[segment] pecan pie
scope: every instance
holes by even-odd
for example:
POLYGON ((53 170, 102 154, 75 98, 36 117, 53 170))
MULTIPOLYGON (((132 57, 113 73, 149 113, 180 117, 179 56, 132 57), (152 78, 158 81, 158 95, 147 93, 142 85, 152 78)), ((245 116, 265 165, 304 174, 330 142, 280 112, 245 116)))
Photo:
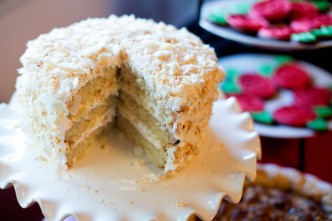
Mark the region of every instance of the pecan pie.
POLYGON ((301 173, 295 169, 285 168, 270 164, 259 165, 255 182, 246 182, 243 194, 241 201, 237 204, 233 204, 223 201, 217 215, 213 220, 215 221, 238 220, 292 220, 296 221, 305 220, 332 220, 332 185, 321 180, 311 175, 301 173))

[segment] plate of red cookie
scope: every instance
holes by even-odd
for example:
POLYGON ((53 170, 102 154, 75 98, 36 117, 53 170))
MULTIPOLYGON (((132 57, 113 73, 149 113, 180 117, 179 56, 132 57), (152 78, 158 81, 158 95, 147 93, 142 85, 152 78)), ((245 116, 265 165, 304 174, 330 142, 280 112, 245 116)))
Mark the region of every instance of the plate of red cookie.
POLYGON ((249 54, 242 54, 225 57, 219 60, 220 65, 225 69, 226 77, 222 83, 220 83, 219 88, 226 97, 235 97, 239 103, 243 111, 249 112, 253 118, 256 131, 261 135, 270 137, 289 138, 294 138, 309 137, 319 133, 328 131, 332 129, 332 74, 316 66, 306 62, 297 60, 289 56, 279 55, 249 54))
POLYGON ((223 38, 254 46, 277 50, 301 50, 322 48, 332 46, 332 22, 331 3, 327 0, 265 0, 261 1, 253 0, 234 0, 230 1, 214 1, 203 4, 201 10, 200 26, 206 30, 223 38))

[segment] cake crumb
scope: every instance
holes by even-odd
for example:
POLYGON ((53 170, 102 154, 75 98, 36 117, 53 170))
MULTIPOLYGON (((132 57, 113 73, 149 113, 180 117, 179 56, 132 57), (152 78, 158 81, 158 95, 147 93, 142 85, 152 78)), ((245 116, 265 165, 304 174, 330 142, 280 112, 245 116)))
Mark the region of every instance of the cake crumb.
POLYGON ((136 160, 132 162, 131 161, 131 166, 136 167, 134 168, 139 168, 143 166, 144 165, 144 161, 142 160, 136 160))
POLYGON ((144 152, 142 147, 140 146, 134 146, 134 155, 139 156, 137 155, 142 155, 143 153, 144 152))
POLYGON ((239 176, 240 175, 238 171, 234 171, 230 172, 228 176, 231 178, 234 178, 239 176))
POLYGON ((157 174, 151 173, 147 175, 147 179, 148 178, 153 181, 158 181, 159 180, 159 176, 155 175, 157 174))
POLYGON ((177 202, 177 206, 180 207, 184 207, 188 206, 188 204, 183 202, 177 202))
POLYGON ((12 125, 14 129, 19 128, 21 127, 19 123, 15 123, 12 125))
POLYGON ((35 158, 37 159, 35 160, 43 162, 47 162, 47 159, 46 158, 42 156, 39 156, 35 158))

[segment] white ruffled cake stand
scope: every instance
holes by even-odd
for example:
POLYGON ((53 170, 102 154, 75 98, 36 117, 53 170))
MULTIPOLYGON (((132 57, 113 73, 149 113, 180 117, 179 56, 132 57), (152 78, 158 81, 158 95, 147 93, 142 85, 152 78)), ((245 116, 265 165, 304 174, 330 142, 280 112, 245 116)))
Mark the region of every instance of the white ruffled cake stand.
POLYGON ((205 145, 201 149, 201 153, 191 159, 186 167, 169 176, 163 176, 160 169, 149 163, 135 145, 113 131, 103 140, 104 148, 92 148, 84 158, 70 170, 56 168, 53 162, 48 161, 38 150, 27 145, 25 135, 21 129, 19 117, 15 109, 15 104, 0 104, 0 188, 4 188, 14 185, 18 201, 22 207, 27 207, 36 201, 39 205, 47 220, 61 220, 68 216, 74 216, 78 221, 125 220, 172 220, 185 221, 194 213, 203 220, 211 220, 217 212, 222 198, 234 202, 239 202, 242 193, 243 183, 246 176, 250 179, 254 179, 256 174, 256 163, 261 153, 259 137, 253 130, 253 123, 248 113, 241 113, 240 109, 235 100, 231 98, 227 100, 221 99, 214 104, 212 117, 205 145))

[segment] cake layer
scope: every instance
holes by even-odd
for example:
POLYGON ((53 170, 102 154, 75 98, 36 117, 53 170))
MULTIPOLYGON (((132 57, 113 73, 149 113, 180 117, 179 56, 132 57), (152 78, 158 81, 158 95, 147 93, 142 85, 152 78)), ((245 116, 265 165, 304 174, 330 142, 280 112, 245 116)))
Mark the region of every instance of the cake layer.
POLYGON ((165 147, 168 142, 169 141, 163 142, 164 139, 165 141, 165 137, 158 137, 158 133, 154 131, 147 127, 147 125, 143 124, 147 121, 140 119, 133 114, 132 115, 132 111, 120 106, 118 109, 119 111, 118 115, 120 115, 126 119, 145 137, 154 145, 156 149, 161 149, 165 147))
POLYGON ((166 162, 165 159, 166 159, 166 155, 163 149, 158 149, 145 137, 139 132, 133 124, 132 124, 120 114, 117 117, 117 127, 119 130, 124 132, 126 136, 127 137, 132 140, 138 145, 143 148, 144 152, 146 153, 150 160, 158 166, 160 167, 164 167, 166 162))
POLYGON ((128 138, 134 141, 137 145, 141 146, 151 161, 155 163, 166 171, 174 170, 186 160, 188 160, 197 153, 197 147, 188 142, 184 142, 180 144, 177 141, 174 146, 168 142, 160 143, 161 138, 159 137, 157 132, 150 130, 133 114, 132 115, 133 111, 129 111, 125 109, 120 108, 119 112, 117 116, 116 124, 118 129, 125 133, 128 138))
POLYGON ((118 80, 121 91, 123 91, 130 96, 144 107, 148 111, 153 115, 155 119, 158 119, 161 123, 166 124, 172 121, 172 116, 166 114, 165 107, 158 105, 157 100, 153 98, 153 93, 147 90, 146 85, 143 79, 133 72, 126 64, 121 67, 121 73, 118 80))
POLYGON ((65 139, 65 143, 68 144, 68 148, 71 149, 75 148, 79 143, 91 134, 92 134, 94 130, 98 129, 99 127, 103 127, 113 120, 112 119, 115 114, 115 101, 114 103, 115 98, 111 96, 104 101, 106 103, 90 111, 87 117, 83 120, 75 122, 72 124, 71 128, 66 131, 65 139))
POLYGON ((78 91, 67 104, 70 113, 69 120, 76 122, 87 118, 90 111, 95 108, 105 103, 105 99, 112 95, 116 95, 118 90, 116 80, 116 76, 117 68, 109 68, 104 70, 104 74, 89 82, 78 91))
POLYGON ((92 131, 91 132, 89 135, 90 136, 85 137, 80 144, 76 146, 77 147, 71 149, 67 149, 65 154, 66 156, 66 164, 68 168, 71 168, 79 159, 83 158, 88 151, 91 147, 94 148, 97 146, 98 146, 98 137, 103 131, 107 124, 105 124, 101 127, 99 127, 92 131))
MULTIPOLYGON (((119 95, 118 104, 118 112, 133 124, 139 124, 145 127, 152 135, 141 132, 143 136, 150 136, 151 138, 155 137, 158 142, 155 146, 159 149, 166 146, 170 141, 171 137, 170 136, 169 131, 165 130, 165 125, 163 125, 148 112, 142 105, 139 101, 136 101, 130 96, 124 92, 120 91, 119 95)), ((151 143, 156 143, 155 141, 151 143)))

